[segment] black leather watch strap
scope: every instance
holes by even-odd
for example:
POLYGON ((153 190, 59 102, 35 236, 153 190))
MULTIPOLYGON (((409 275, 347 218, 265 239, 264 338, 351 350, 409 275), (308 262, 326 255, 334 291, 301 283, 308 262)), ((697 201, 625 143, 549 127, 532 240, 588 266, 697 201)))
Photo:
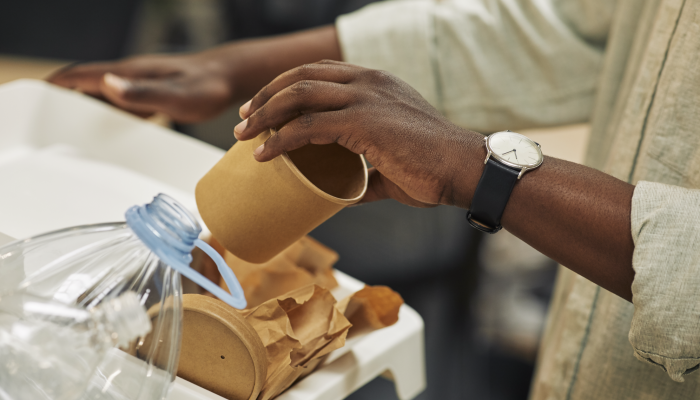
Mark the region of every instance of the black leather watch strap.
POLYGON ((470 210, 467 213, 467 220, 473 227, 479 230, 490 233, 497 233, 502 227, 500 223, 502 215, 518 177, 520 171, 509 167, 491 159, 489 159, 485 166, 483 173, 477 186, 473 197, 470 210))

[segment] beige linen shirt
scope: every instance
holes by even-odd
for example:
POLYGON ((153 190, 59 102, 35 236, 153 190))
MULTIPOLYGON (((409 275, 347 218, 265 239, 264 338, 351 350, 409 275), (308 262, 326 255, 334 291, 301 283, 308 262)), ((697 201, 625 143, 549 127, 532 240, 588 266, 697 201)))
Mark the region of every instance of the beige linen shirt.
POLYGON ((635 244, 634 261, 633 305, 563 268, 558 277, 530 398, 534 400, 557 399, 700 399, 700 374, 690 374, 700 366, 700 189, 700 162, 700 2, 685 0, 416 0, 379 3, 338 19, 337 26, 345 60, 368 67, 387 70, 406 80, 455 123, 484 132, 589 121, 593 128, 586 164, 637 185, 632 201, 631 230, 635 244))

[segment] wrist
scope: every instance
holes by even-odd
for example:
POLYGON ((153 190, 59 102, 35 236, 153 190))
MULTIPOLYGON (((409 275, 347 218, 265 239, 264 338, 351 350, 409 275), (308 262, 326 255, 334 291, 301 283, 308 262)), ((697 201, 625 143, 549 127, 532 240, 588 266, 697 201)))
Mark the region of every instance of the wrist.
POLYGON ((277 36, 241 40, 220 46, 203 53, 222 68, 227 83, 231 89, 233 102, 246 101, 253 97, 257 92, 279 75, 289 70, 304 64, 313 63, 324 59, 341 60, 341 54, 336 31, 334 25, 330 25, 296 33, 277 36))
POLYGON ((480 133, 459 127, 455 134, 451 135, 451 140, 448 141, 446 162, 442 164, 447 168, 442 175, 447 177, 440 203, 465 209, 470 207, 473 195, 484 168, 484 160, 486 153, 483 140, 484 136, 480 133))
POLYGON ((199 53, 200 65, 204 65, 209 76, 216 76, 228 88, 229 96, 229 103, 235 103, 247 100, 254 95, 257 90, 249 89, 246 90, 241 82, 245 82, 244 76, 247 72, 243 69, 245 65, 250 63, 246 54, 245 49, 241 49, 240 42, 234 42, 229 44, 224 45, 199 53))

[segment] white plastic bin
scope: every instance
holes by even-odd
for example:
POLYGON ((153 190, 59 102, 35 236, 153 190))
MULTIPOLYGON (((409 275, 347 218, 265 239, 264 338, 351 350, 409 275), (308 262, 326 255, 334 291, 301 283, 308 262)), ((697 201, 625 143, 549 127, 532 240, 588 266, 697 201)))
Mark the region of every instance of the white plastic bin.
MULTIPOLYGON (((0 245, 11 237, 20 238, 70 226, 123 220, 125 211, 130 205, 147 203, 159 192, 168 193, 196 214, 196 205, 193 194, 196 183, 225 153, 220 149, 141 120, 81 94, 54 87, 42 81, 19 80, 0 86, 0 245)), ((349 341, 346 346, 332 353, 324 365, 278 397, 282 400, 334 400, 343 398, 381 374, 394 380, 399 398, 411 400, 425 388, 423 321, 413 309, 405 305, 400 309, 399 320, 395 325, 349 341)), ((216 395, 178 377, 168 400, 222 399, 216 395)), ((334 290, 336 297, 341 298, 363 287, 362 283, 340 272, 335 272, 340 287, 334 290)))

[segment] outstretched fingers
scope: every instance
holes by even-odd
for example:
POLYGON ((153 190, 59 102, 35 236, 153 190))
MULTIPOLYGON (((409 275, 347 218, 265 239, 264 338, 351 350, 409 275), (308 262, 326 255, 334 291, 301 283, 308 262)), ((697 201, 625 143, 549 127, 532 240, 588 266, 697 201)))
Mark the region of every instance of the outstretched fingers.
POLYGON ((95 95, 100 93, 100 83, 106 72, 116 72, 119 68, 118 63, 108 62, 100 62, 98 63, 74 63, 60 69, 45 79, 49 82, 70 89, 75 89, 91 95, 95 95))
POLYGON ((109 101, 123 109, 142 112, 148 112, 165 111, 170 109, 171 104, 180 98, 180 88, 174 80, 168 78, 162 79, 132 79, 116 75, 111 73, 106 73, 100 83, 100 90, 109 101))

